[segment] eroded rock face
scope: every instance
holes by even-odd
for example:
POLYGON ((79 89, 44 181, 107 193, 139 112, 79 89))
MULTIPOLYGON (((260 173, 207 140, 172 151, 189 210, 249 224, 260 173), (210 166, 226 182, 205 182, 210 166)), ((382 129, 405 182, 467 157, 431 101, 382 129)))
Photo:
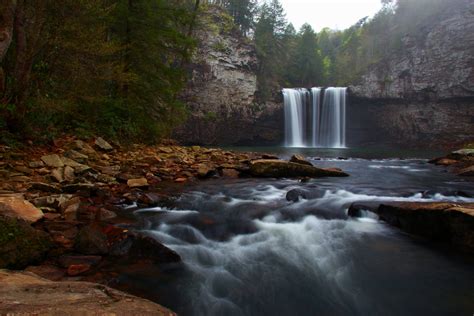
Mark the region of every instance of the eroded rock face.
POLYGON ((126 294, 102 285, 85 282, 57 282, 49 281, 29 272, 13 272, 0 270, 0 296, 2 300, 0 307, 0 314, 20 315, 161 315, 176 315, 171 311, 150 301, 126 294))
POLYGON ((402 47, 395 53, 379 63, 374 65, 361 77, 360 81, 350 86, 350 105, 348 109, 348 123, 349 141, 362 143, 366 142, 410 144, 414 147, 418 144, 438 143, 447 146, 455 146, 460 143, 472 140, 474 131, 474 4, 470 0, 453 0, 449 7, 436 18, 419 26, 415 34, 407 34, 402 40, 402 47), (375 130, 379 132, 370 134, 375 130))
POLYGON ((423 26, 428 30, 417 29, 418 35, 415 39, 415 34, 408 34, 402 39, 403 46, 398 53, 393 55, 382 63, 376 65, 367 73, 362 78, 360 83, 351 87, 352 92, 356 95, 371 98, 398 98, 421 99, 445 99, 455 97, 474 97, 474 91, 474 4, 468 0, 452 0, 452 5, 436 19, 423 26))
POLYGON ((219 8, 213 8, 207 15, 214 27, 205 27, 196 33, 199 45, 189 70, 192 75, 187 87, 182 95, 182 99, 189 109, 189 119, 177 130, 174 136, 184 144, 202 144, 206 145, 219 144, 278 143, 282 138, 283 122, 282 118, 283 112, 281 104, 269 102, 264 104, 258 104, 255 95, 257 91, 257 61, 256 50, 251 41, 241 36, 234 30, 230 28, 228 18, 219 8))

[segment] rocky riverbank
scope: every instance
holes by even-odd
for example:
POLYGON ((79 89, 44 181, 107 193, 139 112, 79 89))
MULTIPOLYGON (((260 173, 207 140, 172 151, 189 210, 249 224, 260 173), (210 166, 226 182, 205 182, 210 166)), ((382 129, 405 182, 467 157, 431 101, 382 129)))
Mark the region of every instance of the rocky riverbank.
POLYGON ((443 166, 447 167, 449 171, 454 173, 460 176, 470 177, 474 177, 474 149, 470 148, 465 148, 452 152, 446 156, 434 159, 429 162, 436 165, 443 166))
MULTIPOLYGON (((169 143, 156 146, 135 145, 127 148, 112 144, 100 138, 87 142, 72 138, 62 138, 49 147, 35 147, 19 150, 15 150, 5 146, 0 147, 0 269, 24 269, 52 281, 86 281, 113 284, 113 280, 119 273, 120 267, 144 269, 154 269, 160 263, 180 263, 180 256, 151 237, 134 230, 134 209, 169 205, 185 186, 210 178, 265 177, 297 177, 348 176, 339 169, 326 170, 314 167, 302 157, 294 156, 291 161, 280 160, 275 155, 235 152, 196 146, 184 147, 169 143)), ((5 272, 10 279, 16 280, 19 275, 12 276, 5 272)), ((0 308, 0 313, 11 311, 0 308)))

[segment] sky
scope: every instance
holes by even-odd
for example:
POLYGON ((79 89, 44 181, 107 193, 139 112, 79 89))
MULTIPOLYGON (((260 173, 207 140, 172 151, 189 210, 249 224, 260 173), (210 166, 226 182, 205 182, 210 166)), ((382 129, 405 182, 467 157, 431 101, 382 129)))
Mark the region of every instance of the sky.
POLYGON ((347 28, 354 24, 362 18, 366 16, 373 16, 382 6, 380 0, 280 0, 285 10, 288 22, 292 22, 297 31, 305 23, 309 23, 317 32, 326 27, 342 30, 347 28))

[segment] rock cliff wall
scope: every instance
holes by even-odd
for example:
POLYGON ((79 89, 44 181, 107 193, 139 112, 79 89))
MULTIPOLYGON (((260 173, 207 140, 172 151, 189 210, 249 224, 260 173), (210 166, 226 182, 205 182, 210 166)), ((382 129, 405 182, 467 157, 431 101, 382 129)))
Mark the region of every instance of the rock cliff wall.
POLYGON ((419 144, 449 145, 474 139, 474 3, 469 0, 454 0, 451 6, 429 25, 424 25, 417 36, 407 34, 403 39, 402 50, 382 62, 371 67, 358 83, 350 87, 350 97, 354 115, 349 127, 355 134, 354 142, 380 142, 405 144, 409 143, 415 146, 419 144), (377 136, 372 132, 376 129, 380 131, 377 136))
POLYGON ((208 14, 209 21, 197 30, 199 45, 189 68, 190 79, 181 99, 186 103, 189 113, 189 118, 175 133, 175 137, 184 144, 223 145, 271 144, 280 141, 283 122, 281 104, 271 102, 260 105, 256 100, 257 82, 256 72, 258 65, 255 48, 248 39, 242 37, 233 29, 228 16, 218 8, 213 8, 208 14))

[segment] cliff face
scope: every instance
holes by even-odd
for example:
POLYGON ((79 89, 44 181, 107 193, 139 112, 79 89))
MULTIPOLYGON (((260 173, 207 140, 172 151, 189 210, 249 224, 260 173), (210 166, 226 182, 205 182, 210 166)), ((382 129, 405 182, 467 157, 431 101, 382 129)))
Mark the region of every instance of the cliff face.
POLYGON ((458 143, 474 139, 474 2, 463 0, 453 0, 453 5, 429 25, 425 25, 417 37, 406 35, 403 39, 403 46, 400 52, 372 67, 362 77, 359 83, 350 87, 350 97, 353 116, 348 119, 348 130, 356 135, 352 142, 367 143, 395 143, 414 146, 430 144, 436 146, 454 146, 458 143), (372 133, 376 129, 380 133, 372 133))
POLYGON ((351 87, 352 92, 357 96, 372 98, 399 98, 425 100, 436 100, 457 97, 474 97, 474 2, 463 0, 454 0, 452 6, 431 24, 423 26, 425 30, 421 29, 417 35, 406 35, 402 40, 403 45, 399 52, 370 69, 362 78, 360 83, 351 87))
POLYGON ((257 80, 256 71, 258 66, 255 48, 248 39, 242 37, 230 27, 225 26, 229 19, 223 12, 216 8, 208 14, 212 26, 206 25, 197 30, 197 36, 199 44, 190 67, 191 78, 182 96, 182 100, 186 103, 189 113, 189 118, 175 133, 175 137, 184 144, 225 145, 266 144, 273 143, 281 138, 282 112, 281 106, 275 103, 258 104, 255 96, 257 89, 257 80))

